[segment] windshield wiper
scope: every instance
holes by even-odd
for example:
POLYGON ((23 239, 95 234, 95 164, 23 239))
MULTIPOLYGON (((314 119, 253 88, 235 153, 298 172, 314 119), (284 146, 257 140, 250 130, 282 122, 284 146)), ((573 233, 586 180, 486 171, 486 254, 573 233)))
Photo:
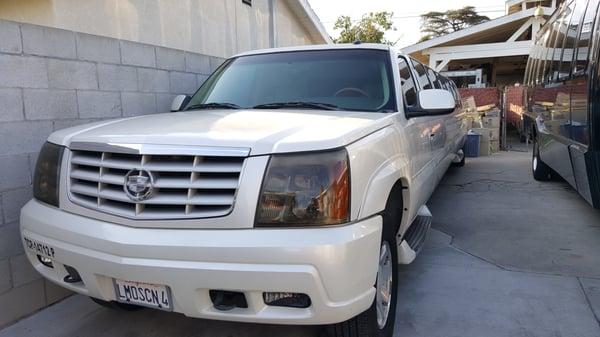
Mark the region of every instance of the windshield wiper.
POLYGON ((240 109, 241 107, 235 104, 231 103, 221 103, 216 102, 212 103, 208 103, 196 104, 186 107, 185 111, 192 110, 213 109, 240 109))
POLYGON ((314 102, 282 102, 280 103, 271 103, 258 105, 253 107, 253 109, 282 109, 289 108, 308 109, 331 110, 345 110, 333 104, 314 102))

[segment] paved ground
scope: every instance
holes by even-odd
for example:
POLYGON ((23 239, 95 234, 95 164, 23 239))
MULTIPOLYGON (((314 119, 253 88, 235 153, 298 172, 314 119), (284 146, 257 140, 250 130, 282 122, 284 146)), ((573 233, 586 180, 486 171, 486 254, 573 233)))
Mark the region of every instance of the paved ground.
MULTIPOLYGON (((464 169, 451 169, 431 200, 430 206, 434 215, 434 228, 422 253, 414 264, 401 268, 396 336, 418 337, 600 337, 600 212, 593 210, 563 182, 537 183, 532 180, 529 170, 530 154, 525 152, 505 152, 492 157, 470 160, 464 169)), ((131 313, 114 312, 96 306, 86 298, 75 296, 1 331, 0 337, 99 336, 191 336, 231 337, 244 336, 320 336, 320 328, 253 325, 190 319, 179 315, 147 310, 131 313)))

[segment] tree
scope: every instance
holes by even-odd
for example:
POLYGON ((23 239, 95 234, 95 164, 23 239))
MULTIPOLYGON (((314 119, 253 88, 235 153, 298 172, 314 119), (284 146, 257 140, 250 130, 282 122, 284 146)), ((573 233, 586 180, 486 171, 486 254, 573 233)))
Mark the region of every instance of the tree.
POLYGON ((386 40, 384 36, 387 31, 391 30, 395 30, 392 20, 393 12, 372 12, 362 16, 362 18, 354 24, 349 16, 340 16, 336 21, 334 27, 336 30, 341 29, 340 36, 334 41, 337 43, 351 43, 358 41, 372 43, 383 43, 393 45, 396 43, 386 40))
POLYGON ((450 10, 443 12, 434 11, 421 15, 422 22, 421 29, 423 36, 420 42, 428 40, 432 38, 442 36, 475 25, 491 20, 487 16, 483 16, 478 14, 473 6, 467 6, 460 9, 450 10))

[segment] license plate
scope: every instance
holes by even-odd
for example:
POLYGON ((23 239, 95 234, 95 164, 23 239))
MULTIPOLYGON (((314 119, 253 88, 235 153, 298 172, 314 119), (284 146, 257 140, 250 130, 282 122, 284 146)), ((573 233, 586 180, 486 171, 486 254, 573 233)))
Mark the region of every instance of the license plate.
POLYGON ((114 279, 114 283, 117 301, 122 303, 133 304, 168 311, 173 311, 172 302, 170 290, 168 286, 137 282, 114 279))
POLYGON ((29 238, 27 237, 23 237, 24 245, 27 249, 36 254, 39 255, 50 258, 54 258, 55 252, 54 248, 48 245, 29 238))

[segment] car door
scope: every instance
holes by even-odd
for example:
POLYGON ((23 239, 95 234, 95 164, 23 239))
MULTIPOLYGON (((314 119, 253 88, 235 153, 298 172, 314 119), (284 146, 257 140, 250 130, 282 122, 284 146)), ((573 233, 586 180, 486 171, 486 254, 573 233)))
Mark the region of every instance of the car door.
MULTIPOLYGON (((435 169, 433 151, 431 141, 432 121, 432 117, 428 116, 421 116, 419 117, 408 118, 405 130, 410 151, 409 156, 411 164, 413 185, 418 187, 417 195, 418 204, 424 204, 430 196, 435 186, 435 169)), ((428 79, 425 68, 417 62, 418 67, 413 67, 407 58, 400 56, 398 60, 404 104, 405 111, 418 105, 418 91, 422 89, 428 89, 432 88, 432 84, 428 79)))
MULTIPOLYGON (((447 129, 448 115, 437 115, 432 117, 430 124, 430 136, 429 134, 432 149, 433 163, 435 173, 434 176, 434 189, 442 178, 447 168, 445 165, 448 155, 448 150, 449 146, 447 129)), ((430 68, 426 68, 428 77, 433 86, 434 89, 443 89, 440 76, 430 68)))
POLYGON ((438 175, 438 183, 442 180, 447 170, 456 156, 456 153, 461 149, 466 131, 463 127, 462 121, 459 117, 461 106, 459 95, 453 83, 448 79, 438 74, 437 74, 443 89, 451 93, 455 100, 456 106, 454 112, 440 116, 444 125, 444 138, 445 142, 443 147, 443 151, 441 155, 441 159, 436 170, 438 175))

